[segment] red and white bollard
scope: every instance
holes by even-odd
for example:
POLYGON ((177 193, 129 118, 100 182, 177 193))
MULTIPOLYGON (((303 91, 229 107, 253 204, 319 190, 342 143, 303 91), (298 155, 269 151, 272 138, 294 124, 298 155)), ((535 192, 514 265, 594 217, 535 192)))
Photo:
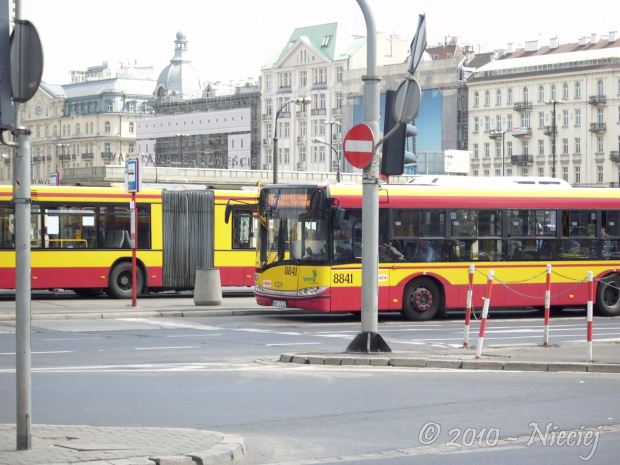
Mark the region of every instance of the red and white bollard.
POLYGON ((544 340, 543 345, 548 347, 549 331, 550 309, 551 285, 551 272, 552 266, 548 263, 547 268, 546 285, 545 298, 544 321, 544 340))
POLYGON ((494 274, 494 270, 490 270, 489 273, 487 284, 485 299, 483 307, 481 322, 478 342, 477 347, 477 353, 475 358, 479 359, 481 355, 487 318, 490 303, 492 286, 493 282, 494 274))
POLYGON ((593 298, 594 294, 593 277, 593 272, 589 270, 588 275, 588 291, 587 314, 587 334, 588 356, 587 361, 590 362, 593 360, 593 349, 592 345, 593 333, 593 298))
POLYGON ((465 323, 464 338, 463 347, 468 347, 469 332, 470 326, 470 321, 472 309, 473 289, 473 281, 475 266, 474 264, 471 264, 469 270, 469 276, 467 296, 467 304, 465 318, 465 323))

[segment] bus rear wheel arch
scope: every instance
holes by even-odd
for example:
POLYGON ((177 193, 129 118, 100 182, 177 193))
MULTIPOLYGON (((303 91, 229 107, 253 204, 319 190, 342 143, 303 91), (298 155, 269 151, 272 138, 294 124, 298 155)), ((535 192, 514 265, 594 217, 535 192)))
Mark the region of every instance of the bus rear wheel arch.
POLYGON ((611 274, 599 280, 599 282, 596 290, 596 301, 595 308, 600 315, 607 316, 616 316, 620 315, 620 274, 611 274))
MULTIPOLYGON (((127 299, 132 298, 132 263, 128 261, 123 261, 114 265, 111 270, 109 276, 109 280, 108 287, 104 290, 109 297, 120 299, 127 299)), ((139 295, 144 287, 144 274, 140 265, 138 265, 136 269, 137 293, 139 295)))
POLYGON ((427 277, 418 277, 408 283, 404 290, 402 314, 411 321, 427 321, 442 313, 443 306, 442 301, 442 294, 439 286, 435 280, 427 277))

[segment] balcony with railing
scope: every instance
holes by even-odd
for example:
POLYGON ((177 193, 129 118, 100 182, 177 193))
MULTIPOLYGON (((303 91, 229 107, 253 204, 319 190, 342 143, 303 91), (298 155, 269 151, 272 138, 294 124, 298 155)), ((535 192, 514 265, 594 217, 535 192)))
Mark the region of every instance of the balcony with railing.
POLYGON ((341 115, 342 111, 342 108, 333 108, 332 111, 332 115, 341 115))
POLYGON ((263 145, 271 145, 272 141, 272 139, 268 138, 263 138, 263 145))
POLYGON ((307 117, 307 110, 298 110, 300 111, 296 111, 296 117, 300 118, 301 117, 307 117))
POLYGON ((596 122, 594 123, 590 123, 590 127, 589 130, 596 133, 605 132, 606 130, 606 123, 602 122, 596 122))
POLYGON ((557 136, 557 127, 553 128, 552 126, 545 126, 543 129, 543 134, 549 136, 555 135, 554 134, 554 132, 557 136))
POLYGON ((82 153, 81 156, 82 159, 94 159, 94 153, 82 153))
POLYGON ((606 103, 606 96, 604 95, 591 95, 593 96, 589 96, 589 104, 597 106, 598 105, 605 105, 606 103))
POLYGON ((279 117, 281 119, 286 119, 291 117, 291 112, 289 111, 285 112, 280 112, 279 117))
POLYGON ((513 129, 512 133, 513 137, 521 138, 522 137, 530 137, 532 136, 532 132, 531 128, 527 127, 521 127, 517 128, 513 128, 513 129))
POLYGON ((620 162, 620 150, 615 150, 617 151, 610 151, 609 155, 609 159, 614 162, 620 162))
POLYGON ((300 171, 304 171, 306 168, 306 163, 304 162, 298 162, 297 165, 297 170, 300 171))
POLYGON ((269 113, 265 114, 262 114, 262 120, 264 121, 268 121, 273 119, 273 114, 269 113))
POLYGON ((311 111, 311 115, 314 116, 322 115, 326 115, 326 109, 324 108, 320 108, 318 109, 312 109, 311 111))
POLYGON ((522 155, 512 155, 511 158, 511 163, 514 165, 529 165, 533 164, 533 155, 528 155, 524 154, 522 155))
POLYGON ((532 109, 532 102, 526 101, 522 102, 515 102, 513 107, 515 111, 531 111, 532 109))
POLYGON ((297 136, 297 143, 302 144, 307 142, 307 137, 305 136, 297 136))

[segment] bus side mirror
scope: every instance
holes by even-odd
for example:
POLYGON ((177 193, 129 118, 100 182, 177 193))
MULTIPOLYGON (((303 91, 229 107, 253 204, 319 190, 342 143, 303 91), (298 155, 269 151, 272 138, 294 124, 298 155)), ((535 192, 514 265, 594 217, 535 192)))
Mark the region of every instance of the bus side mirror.
POLYGON ((225 223, 228 224, 230 219, 230 216, 232 212, 233 207, 230 203, 230 201, 228 201, 226 206, 225 213, 225 223))

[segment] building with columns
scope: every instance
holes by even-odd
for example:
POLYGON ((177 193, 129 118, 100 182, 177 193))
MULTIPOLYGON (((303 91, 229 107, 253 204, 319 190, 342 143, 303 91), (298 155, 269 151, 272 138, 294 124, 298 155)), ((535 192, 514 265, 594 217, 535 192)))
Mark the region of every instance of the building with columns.
MULTIPOLYGON (((135 151, 136 137, 135 116, 150 111, 150 102, 155 85, 155 80, 119 78, 113 78, 63 85, 50 85, 43 82, 33 98, 22 106, 24 126, 31 131, 31 161, 32 181, 37 184, 49 183, 51 173, 59 173, 62 180, 65 169, 74 168, 124 164, 124 156, 135 151)), ((0 173, 0 183, 7 184, 12 180, 11 158, 3 158, 3 169, 0 173)))
POLYGON ((522 49, 510 45, 503 56, 475 70, 467 83, 469 88, 469 149, 471 153, 471 174, 475 176, 557 176, 576 186, 618 186, 620 179, 620 44, 616 32, 603 36, 582 37, 577 43, 561 44, 556 37, 543 47, 538 41, 526 42, 522 49))

